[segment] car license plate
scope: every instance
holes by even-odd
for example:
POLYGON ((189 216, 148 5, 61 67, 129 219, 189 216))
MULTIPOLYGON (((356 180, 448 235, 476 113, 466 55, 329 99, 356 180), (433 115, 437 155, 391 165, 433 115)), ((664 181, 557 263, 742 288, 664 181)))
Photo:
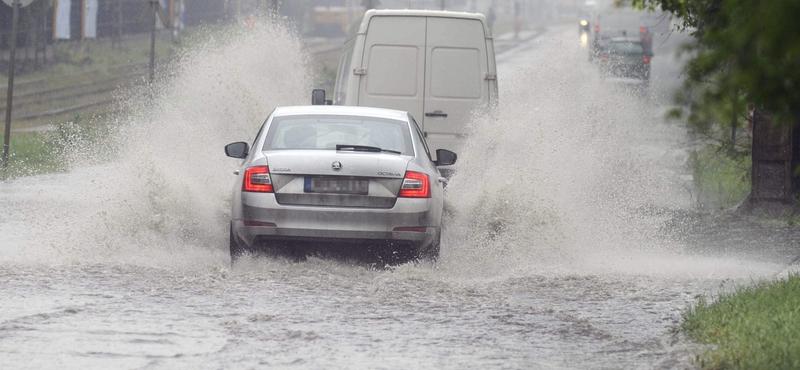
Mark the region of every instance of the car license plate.
POLYGON ((312 177, 305 177, 304 192, 311 193, 324 193, 345 194, 368 195, 369 181, 353 178, 312 177))

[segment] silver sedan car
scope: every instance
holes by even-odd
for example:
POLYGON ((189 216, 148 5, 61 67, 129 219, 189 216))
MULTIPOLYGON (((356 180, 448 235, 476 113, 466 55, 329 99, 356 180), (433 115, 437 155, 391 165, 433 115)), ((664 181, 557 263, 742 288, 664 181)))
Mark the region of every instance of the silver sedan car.
POLYGON ((436 259, 439 253, 443 208, 443 188, 447 181, 436 167, 455 164, 457 155, 445 149, 437 150, 437 161, 433 161, 427 145, 415 120, 406 112, 377 108, 334 106, 297 106, 276 108, 263 124, 251 146, 244 142, 231 143, 224 148, 229 157, 243 159, 233 190, 230 232, 230 250, 232 261, 247 251, 256 252, 278 246, 282 248, 304 248, 309 245, 343 246, 361 248, 365 251, 386 250, 416 258, 436 259))

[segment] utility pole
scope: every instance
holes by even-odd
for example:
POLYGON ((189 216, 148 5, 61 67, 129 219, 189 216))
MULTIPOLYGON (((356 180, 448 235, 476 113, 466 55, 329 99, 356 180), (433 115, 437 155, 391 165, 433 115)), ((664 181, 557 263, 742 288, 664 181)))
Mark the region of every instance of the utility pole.
POLYGON ((149 85, 153 86, 152 85, 154 81, 155 65, 155 53, 156 31, 156 26, 158 15, 158 9, 160 5, 158 0, 150 0, 150 4, 153 16, 152 18, 151 39, 150 51, 149 74, 149 85))
POLYGON ((13 7, 12 22, 11 44, 9 64, 6 111, 6 116, 4 136, 3 155, 3 170, 7 172, 8 164, 9 149, 10 141, 10 135, 12 108, 14 77, 17 37, 18 18, 19 8, 21 7, 20 0, 13 0, 12 7, 13 7))

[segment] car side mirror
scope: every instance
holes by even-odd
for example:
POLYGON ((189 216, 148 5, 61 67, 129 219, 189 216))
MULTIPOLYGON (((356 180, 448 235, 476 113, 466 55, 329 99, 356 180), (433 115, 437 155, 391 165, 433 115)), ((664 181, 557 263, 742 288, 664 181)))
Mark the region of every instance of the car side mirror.
POLYGON ((437 159, 434 163, 438 166, 443 166, 452 165, 456 163, 457 159, 457 154, 453 152, 446 149, 437 149, 436 151, 437 159))
POLYGON ((312 90, 312 105, 326 105, 326 94, 324 89, 316 89, 312 90))
POLYGON ((236 158, 245 159, 249 153, 249 145, 244 142, 235 142, 225 146, 225 152, 228 157, 236 158))

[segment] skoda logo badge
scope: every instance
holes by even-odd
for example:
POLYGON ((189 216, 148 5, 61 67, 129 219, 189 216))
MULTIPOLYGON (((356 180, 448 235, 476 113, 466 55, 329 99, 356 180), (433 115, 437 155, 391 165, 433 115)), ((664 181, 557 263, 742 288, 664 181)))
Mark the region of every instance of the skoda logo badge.
POLYGON ((332 168, 333 170, 338 172, 339 171, 342 169, 342 164, 338 161, 336 161, 332 163, 332 168))

